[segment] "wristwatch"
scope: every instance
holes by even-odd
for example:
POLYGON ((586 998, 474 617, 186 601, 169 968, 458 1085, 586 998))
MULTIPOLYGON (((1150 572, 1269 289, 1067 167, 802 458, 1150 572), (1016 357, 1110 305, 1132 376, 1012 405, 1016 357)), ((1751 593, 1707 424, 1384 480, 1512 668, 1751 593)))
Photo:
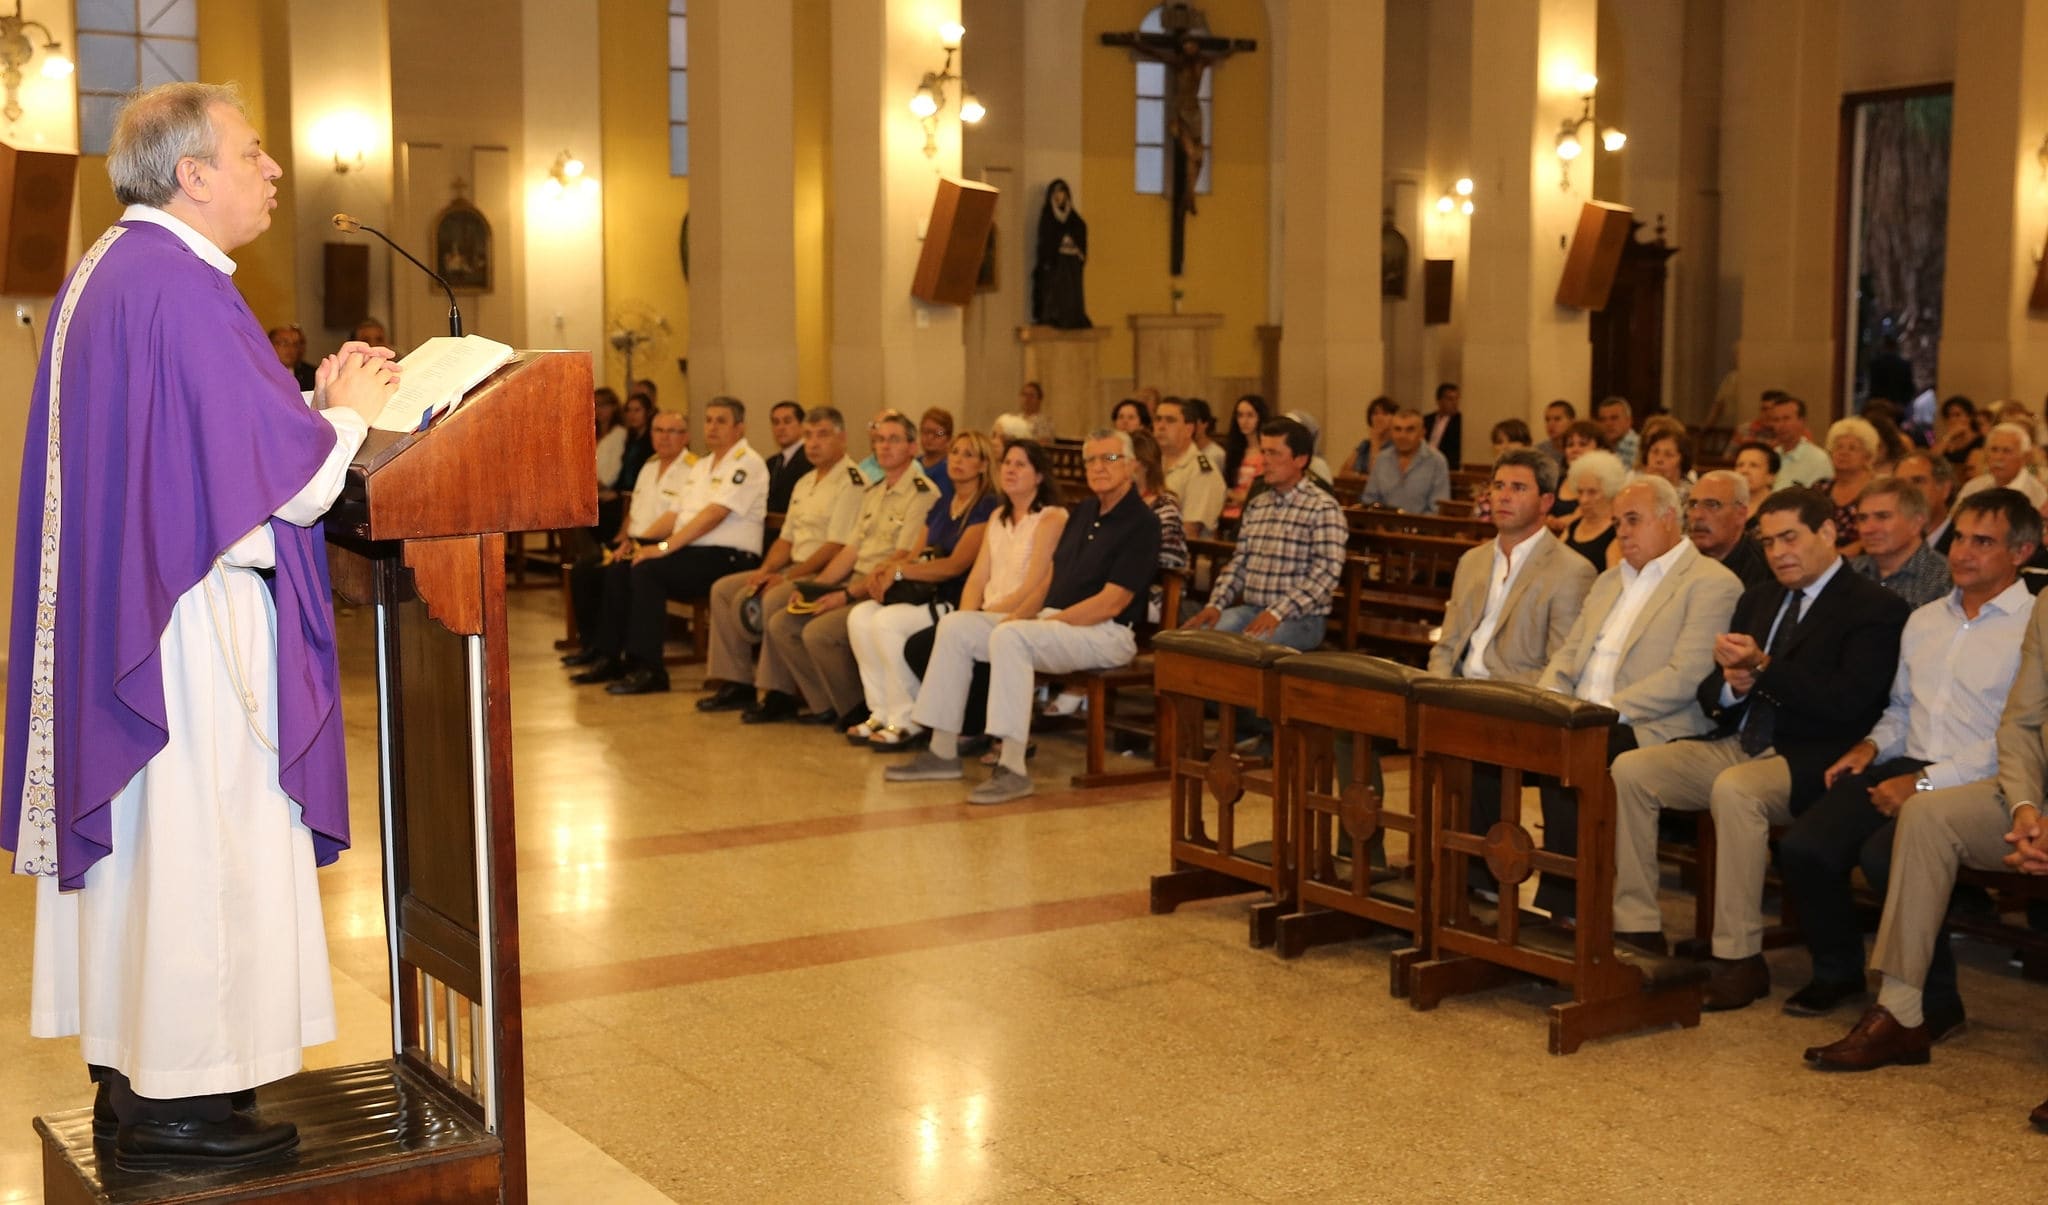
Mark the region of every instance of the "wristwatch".
POLYGON ((670 546, 668 540, 663 540, 656 543, 657 551, 664 554, 670 552, 670 546))
POLYGON ((1916 792, 1927 792, 1935 789, 1930 777, 1924 774, 1915 779, 1914 788, 1916 792))
POLYGON ((893 581, 897 583, 905 581, 902 569, 898 567, 894 572, 893 581))

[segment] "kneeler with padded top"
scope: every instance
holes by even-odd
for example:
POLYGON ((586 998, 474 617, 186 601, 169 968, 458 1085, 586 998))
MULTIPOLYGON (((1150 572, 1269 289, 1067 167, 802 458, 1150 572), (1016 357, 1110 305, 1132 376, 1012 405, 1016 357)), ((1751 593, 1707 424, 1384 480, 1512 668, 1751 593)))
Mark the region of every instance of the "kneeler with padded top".
POLYGON ((1406 993, 1409 966, 1421 954, 1417 944, 1427 927, 1429 873, 1427 796, 1416 788, 1421 776, 1412 772, 1400 800, 1385 798, 1371 785, 1374 738, 1414 750, 1413 682, 1425 676, 1420 671, 1386 659, 1348 652, 1314 652, 1281 661, 1277 754, 1295 848, 1297 910, 1279 918, 1275 950, 1290 959, 1312 945, 1391 930, 1415 939, 1393 954, 1389 988, 1396 997, 1406 993), (1384 854, 1388 833, 1401 834, 1406 846, 1406 865, 1390 865, 1384 854), (1349 768, 1348 783, 1339 787, 1340 770, 1349 768), (1349 752, 1340 748, 1340 737, 1348 737, 1349 752))
POLYGON ((1252 945, 1270 945, 1278 916, 1292 910, 1294 877, 1287 810, 1277 788, 1278 768, 1266 761, 1247 759, 1234 750, 1239 737, 1239 707, 1270 721, 1277 715, 1278 665, 1298 655, 1293 649, 1239 635, 1207 631, 1166 631, 1155 636, 1153 647, 1158 730, 1162 759, 1169 770, 1171 870, 1151 879, 1151 912, 1165 914, 1190 901, 1262 890, 1272 897, 1253 908, 1250 920, 1252 945), (1239 844, 1237 814, 1248 793, 1271 801, 1271 822, 1267 840, 1239 844), (1210 703, 1218 709, 1217 737, 1213 749, 1206 740, 1205 714, 1210 703), (1212 837, 1205 818, 1205 792, 1216 800, 1216 831, 1212 837))
POLYGON ((1551 1007, 1549 1050, 1555 1054, 1572 1053, 1588 1038, 1671 1024, 1697 1026, 1706 965, 1616 950, 1611 929, 1615 838, 1614 794, 1606 759, 1608 728, 1620 719, 1613 710, 1528 686, 1487 681, 1430 678, 1414 683, 1418 772, 1433 809, 1431 910, 1421 959, 1410 970, 1410 1001, 1418 1009, 1430 1009, 1446 997, 1513 981, 1523 974, 1546 978, 1572 991, 1572 1000, 1551 1007), (1578 794, 1578 857, 1538 849, 1522 818, 1522 781, 1530 774, 1548 775, 1578 794), (1563 929, 1517 907, 1521 884, 1537 871, 1576 880, 1577 928, 1563 929), (1484 835, 1470 833, 1470 765, 1477 762, 1501 767, 1501 819, 1484 835), (1500 886, 1501 906, 1490 908, 1473 900, 1467 886, 1472 858, 1483 858, 1500 886))

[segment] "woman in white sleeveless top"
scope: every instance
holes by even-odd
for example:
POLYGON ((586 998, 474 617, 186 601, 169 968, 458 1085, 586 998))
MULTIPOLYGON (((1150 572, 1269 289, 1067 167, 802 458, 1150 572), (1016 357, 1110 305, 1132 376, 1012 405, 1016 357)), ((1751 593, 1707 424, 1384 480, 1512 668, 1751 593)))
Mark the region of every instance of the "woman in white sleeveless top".
MULTIPOLYGON (((997 473, 1002 499, 986 525, 981 548, 961 594, 958 612, 984 611, 1001 616, 1051 574, 1051 560, 1067 518, 1066 510, 1056 505, 1059 497, 1048 452, 1034 441, 1018 441, 1007 445, 997 473)), ((923 730, 909 719, 914 694, 903 699, 900 714, 895 713, 896 700, 891 698, 889 726, 868 738, 872 749, 897 749, 923 737, 923 730)))

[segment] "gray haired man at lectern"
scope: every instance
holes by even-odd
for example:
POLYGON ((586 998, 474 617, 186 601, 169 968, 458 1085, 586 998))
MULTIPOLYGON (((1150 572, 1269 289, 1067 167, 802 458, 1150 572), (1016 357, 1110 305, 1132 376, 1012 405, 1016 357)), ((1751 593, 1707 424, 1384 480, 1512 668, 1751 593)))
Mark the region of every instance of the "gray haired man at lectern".
POLYGON ((76 1035, 99 1088, 93 1128, 123 1170, 245 1165, 290 1154, 297 1132, 252 1114, 252 1089, 300 1070, 303 1046, 333 1039, 336 1025, 315 869, 348 846, 347 796, 333 614, 319 519, 340 492, 349 463, 397 383, 390 351, 354 341, 320 363, 310 407, 232 282, 234 252, 269 228, 280 171, 230 88, 178 82, 135 96, 118 115, 107 166, 124 213, 87 251, 63 287, 43 351, 27 427, 13 604, 0 839, 38 888, 30 1030, 39 1037, 76 1035))

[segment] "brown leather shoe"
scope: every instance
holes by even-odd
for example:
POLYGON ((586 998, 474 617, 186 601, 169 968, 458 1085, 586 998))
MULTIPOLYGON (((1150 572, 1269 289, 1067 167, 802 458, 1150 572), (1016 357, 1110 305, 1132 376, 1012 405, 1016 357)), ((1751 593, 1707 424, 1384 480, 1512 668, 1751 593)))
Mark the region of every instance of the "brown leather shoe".
POLYGON ((1893 1064, 1920 1065, 1928 1063, 1930 1042, 1927 1026, 1904 1027, 1883 1005, 1871 1005, 1844 1038, 1829 1045, 1809 1048, 1803 1053, 1806 1060, 1822 1070, 1863 1071, 1893 1064))
POLYGON ((2048 1101, 2044 1101, 2041 1105, 2034 1107, 2029 1116, 2030 1122, 2038 1128, 2048 1130, 2048 1101))
POLYGON ((1769 996, 1771 986, 1768 966, 1761 954, 1739 959, 1714 959, 1712 972, 1705 985, 1701 1005, 1703 1011, 1728 1011, 1745 1007, 1755 1001, 1769 996))

